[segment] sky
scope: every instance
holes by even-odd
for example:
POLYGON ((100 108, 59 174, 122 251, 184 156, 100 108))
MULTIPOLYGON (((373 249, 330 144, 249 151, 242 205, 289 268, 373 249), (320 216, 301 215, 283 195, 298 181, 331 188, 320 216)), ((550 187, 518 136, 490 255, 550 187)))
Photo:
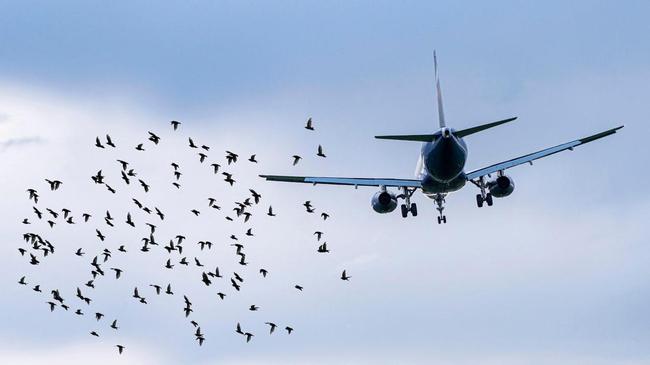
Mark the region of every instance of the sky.
POLYGON ((222 364, 396 364, 645 364, 650 362, 650 286, 647 169, 650 159, 647 97, 650 93, 649 4, 641 1, 564 2, 290 1, 110 1, 0 1, 0 123, 1 249, 0 362, 15 364, 155 363, 222 364), (447 225, 437 225, 433 201, 416 194, 419 217, 402 219, 398 211, 380 216, 369 207, 373 189, 262 182, 259 173, 308 175, 412 178, 420 146, 416 143, 373 140, 373 135, 431 133, 437 128, 432 58, 434 48, 438 55, 447 124, 458 129, 517 115, 518 121, 468 137, 468 171, 623 124, 625 128, 614 136, 508 171, 517 185, 513 194, 488 208, 476 209, 473 185, 446 197, 447 225), (139 241, 153 218, 135 210, 131 197, 162 208, 168 216, 158 225, 160 238, 187 234, 187 258, 200 257, 207 269, 218 265, 224 273, 241 272, 247 280, 238 296, 223 281, 205 288, 198 267, 163 269, 167 252, 139 253, 139 241), (107 263, 125 269, 122 279, 101 278, 95 290, 84 287, 91 257, 105 247, 114 249, 124 243, 130 252, 115 256, 107 263), (35 218, 25 190, 31 186, 41 193, 40 207, 71 208, 78 224, 49 228, 35 218), (17 252, 26 231, 41 232, 57 244, 57 252, 35 267, 17 252), (247 196, 249 187, 263 193, 250 224, 226 222, 227 210, 247 196), (211 147, 207 158, 233 173, 238 182, 231 188, 186 146, 188 136, 211 147), (67 302, 87 313, 83 317, 46 307, 50 296, 30 290, 35 283, 48 290, 59 287, 67 302), (150 194, 120 182, 118 159, 126 159, 152 187, 150 194), (246 240, 248 267, 240 268, 229 245, 230 233, 240 237, 251 226, 256 236, 246 240), (200 348, 193 339, 194 328, 182 314, 182 294, 191 298, 206 341, 200 348), (114 196, 88 179, 101 168, 118 191, 114 196), (176 295, 158 298, 147 284, 172 282, 176 295), (95 149, 94 138, 109 133, 117 143, 117 149, 95 149), (326 255, 316 253, 315 230, 322 230, 332 252, 326 255), (295 332, 268 335, 265 320, 294 327, 295 332), (333 217, 326 221, 304 212, 305 199, 333 217), (171 160, 181 164, 183 189, 173 188, 171 160), (237 321, 256 335, 249 344, 234 331, 237 321), (77 286, 94 299, 92 306, 83 305, 73 297, 77 286), (134 285, 147 294, 147 307, 130 298, 134 285), (247 157, 230 167, 225 164, 226 149, 247 157), (108 208, 121 223, 107 228, 101 218, 108 208), (44 179, 55 177, 64 182, 60 190, 50 193, 44 179), (216 243, 212 251, 200 252, 194 242, 207 239, 216 243), (104 247, 93 234, 96 227, 110 233, 104 247), (206 200, 215 197, 223 210, 210 212, 206 200), (148 130, 162 136, 158 146, 146 140, 148 130), (135 230, 122 223, 128 211, 134 215, 135 230), (315 120, 315 133, 302 128, 308 116, 315 120), (299 166, 290 166, 293 153, 305 156, 299 166), (93 212, 91 223, 80 223, 83 211, 93 212), (327 159, 315 157, 317 145, 323 144, 327 159), (347 283, 338 279, 343 268, 353 277, 347 283), (183 122, 178 132, 171 131, 170 119, 183 122), (216 289, 227 290, 226 301, 215 297, 216 289), (97 322, 91 316, 101 310, 108 318, 97 322), (265 280, 255 271, 262 266, 270 271, 265 280), (112 347, 119 342, 127 347, 122 356, 112 347), (114 317, 120 324, 118 332, 107 327, 114 317), (73 254, 80 246, 88 253, 82 259, 73 254), (271 204, 278 217, 263 214, 271 204), (260 312, 247 311, 249 304, 260 305, 260 312), (16 284, 24 274, 30 286, 16 284), (256 153, 258 165, 245 160, 256 153), (145 153, 132 149, 145 142, 145 153))

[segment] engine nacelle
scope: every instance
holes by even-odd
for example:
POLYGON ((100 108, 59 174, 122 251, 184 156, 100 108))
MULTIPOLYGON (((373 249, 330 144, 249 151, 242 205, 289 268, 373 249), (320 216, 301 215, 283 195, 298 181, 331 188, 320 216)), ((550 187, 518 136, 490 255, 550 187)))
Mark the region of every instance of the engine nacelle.
POLYGON ((513 179, 510 177, 505 175, 501 175, 494 180, 492 180, 487 183, 487 187, 493 197, 499 198, 509 196, 513 192, 515 187, 513 179))
POLYGON ((387 191, 379 191, 373 195, 371 201, 372 209, 378 213, 389 213, 395 210, 397 206, 397 200, 396 196, 392 193, 387 191))

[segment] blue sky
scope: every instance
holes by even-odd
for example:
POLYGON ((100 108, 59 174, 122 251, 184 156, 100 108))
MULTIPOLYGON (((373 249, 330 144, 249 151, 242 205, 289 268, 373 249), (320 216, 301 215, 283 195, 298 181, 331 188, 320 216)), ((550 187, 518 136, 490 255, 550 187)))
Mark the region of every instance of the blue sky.
MULTIPOLYGON (((0 181, 5 190, 0 234, 5 278, 0 287, 8 295, 1 307, 0 358, 7 363, 86 363, 90 358, 114 359, 113 340, 126 342, 125 363, 341 363, 341 355, 348 363, 641 364, 650 361, 647 302, 650 298, 647 211, 648 120, 647 97, 650 93, 649 10, 647 2, 430 2, 344 1, 322 2, 170 1, 92 2, 2 1, 0 9, 0 181), (153 181, 167 181, 167 160, 180 158, 189 176, 200 176, 187 196, 179 197, 172 191, 154 192, 153 199, 173 212, 174 221, 198 235, 216 236, 235 228, 181 214, 206 191, 228 201, 255 185, 283 214, 275 222, 264 218, 255 224, 263 244, 251 243, 252 258, 272 268, 276 281, 251 283, 251 290, 220 308, 190 274, 176 278, 142 268, 159 262, 141 257, 117 262, 127 268, 125 280, 96 293, 98 303, 122 321, 119 337, 95 340, 86 334, 96 324, 47 310, 39 297, 14 283, 22 274, 49 287, 62 287, 87 271, 64 248, 50 264, 30 268, 14 251, 25 228, 18 222, 32 211, 23 189, 36 185, 51 205, 71 205, 81 209, 127 209, 86 183, 88 176, 117 158, 91 148, 95 136, 109 133, 127 145, 139 143, 150 129, 165 135, 159 154, 135 160, 153 181), (257 173, 317 174, 349 176, 412 177, 419 145, 372 140, 373 134, 430 133, 436 126, 432 53, 438 51, 447 122, 459 128, 518 115, 519 121, 469 138, 468 170, 625 123, 626 128, 611 138, 510 171, 518 186, 514 194, 488 209, 475 209, 472 186, 447 198, 448 225, 437 226, 432 201, 416 196, 421 216, 403 221, 397 214, 377 215, 368 207, 373 190, 267 184, 255 179, 257 173), (209 341, 198 350, 176 303, 154 302, 146 311, 127 300, 131 284, 153 280, 179 280, 205 309, 199 316, 209 341), (244 183, 233 192, 209 178, 166 125, 171 118, 183 121, 181 132, 213 146, 211 158, 222 159, 222 149, 259 155, 260 167, 233 166, 244 183), (335 251, 327 259, 315 256, 311 233, 323 224, 302 213, 300 204, 307 199, 334 216, 325 228, 335 251), (262 315, 297 327, 291 338, 263 336, 264 326, 244 308, 254 300, 262 304, 262 315), (248 345, 233 333, 232 322, 239 319, 256 331, 256 339, 248 345), (294 169, 288 161, 294 152, 310 156, 320 142, 326 148, 327 160, 310 157, 294 169), (49 175, 63 178, 64 190, 50 197, 41 180, 49 175), (306 134, 301 126, 309 115, 315 117, 317 134, 306 134), (284 286, 297 280, 305 285, 305 294, 298 297, 284 286), (354 279, 342 287, 336 277, 346 267, 354 279)), ((90 227, 53 232, 60 242, 77 242, 93 235, 90 227)), ((127 240, 129 231, 120 229, 115 236, 127 240)), ((205 259, 219 265, 219 256, 205 259)))

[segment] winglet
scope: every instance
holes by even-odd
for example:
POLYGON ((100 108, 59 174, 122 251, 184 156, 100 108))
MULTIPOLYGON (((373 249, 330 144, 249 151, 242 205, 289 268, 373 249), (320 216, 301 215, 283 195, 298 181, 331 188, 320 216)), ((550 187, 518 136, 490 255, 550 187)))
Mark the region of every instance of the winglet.
POLYGON ((440 128, 444 128, 446 126, 443 107, 441 87, 439 78, 438 74, 437 59, 436 52, 434 49, 434 68, 436 83, 437 102, 438 110, 439 124, 440 128))

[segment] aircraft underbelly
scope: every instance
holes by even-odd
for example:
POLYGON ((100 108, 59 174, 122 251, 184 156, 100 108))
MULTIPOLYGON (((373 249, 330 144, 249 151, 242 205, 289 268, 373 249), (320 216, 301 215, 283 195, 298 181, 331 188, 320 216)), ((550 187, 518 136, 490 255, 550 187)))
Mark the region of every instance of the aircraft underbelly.
POLYGON ((422 192, 429 197, 433 197, 433 195, 440 193, 447 193, 456 191, 460 189, 465 185, 466 181, 465 175, 466 174, 462 173, 452 180, 447 182, 442 182, 435 179, 431 175, 425 176, 422 180, 422 192))

